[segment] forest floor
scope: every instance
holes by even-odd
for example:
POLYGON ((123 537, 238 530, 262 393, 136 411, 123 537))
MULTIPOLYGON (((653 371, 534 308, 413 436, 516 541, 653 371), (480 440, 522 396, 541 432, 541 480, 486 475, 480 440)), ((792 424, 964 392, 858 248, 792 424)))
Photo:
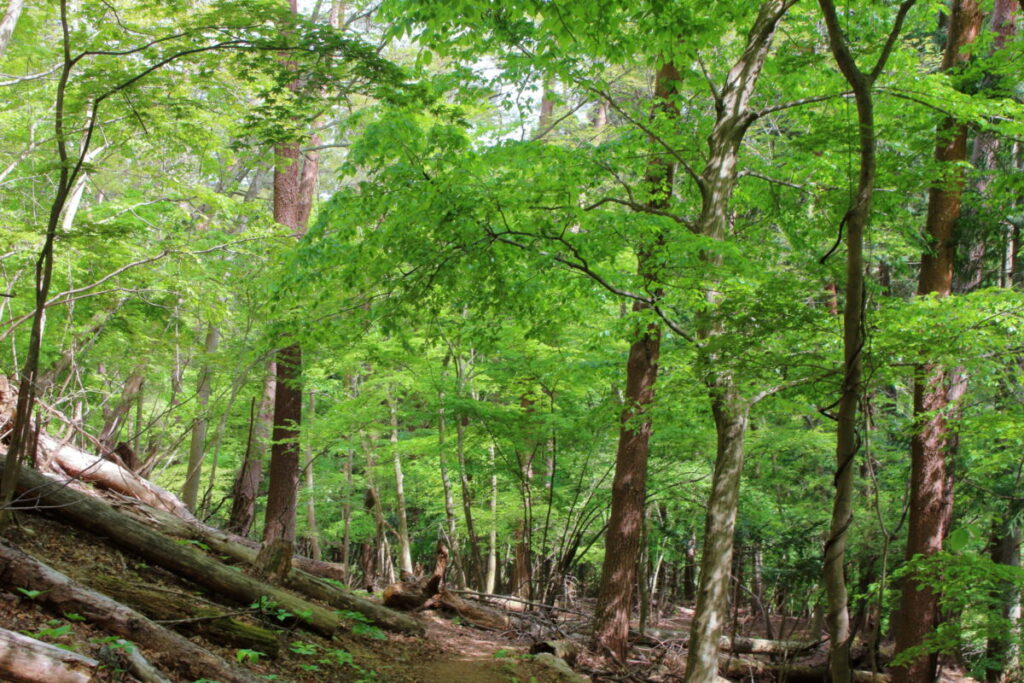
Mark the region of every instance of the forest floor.
MULTIPOLYGON (((272 680, 301 682, 460 683, 544 682, 561 683, 570 679, 526 654, 530 644, 462 625, 450 619, 428 612, 419 616, 428 630, 425 638, 405 637, 369 628, 364 635, 340 634, 331 640, 282 624, 276 629, 281 647, 276 656, 226 647, 193 635, 192 639, 228 660, 241 662, 257 676, 272 680)), ((71 577, 90 586, 99 580, 114 580, 143 589, 164 592, 223 607, 216 597, 205 594, 202 588, 115 547, 104 539, 37 514, 25 514, 6 540, 71 577)), ((30 591, 0 590, 0 625, 111 664, 99 680, 118 681, 135 680, 119 669, 116 639, 90 625, 80 614, 52 614, 30 591)), ((234 606, 235 616, 256 623, 252 608, 234 606)))

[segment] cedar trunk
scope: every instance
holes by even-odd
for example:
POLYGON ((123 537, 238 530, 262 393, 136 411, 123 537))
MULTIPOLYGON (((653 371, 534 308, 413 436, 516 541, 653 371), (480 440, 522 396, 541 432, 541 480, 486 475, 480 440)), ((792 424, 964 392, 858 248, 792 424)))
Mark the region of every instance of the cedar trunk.
MULTIPOLYGON (((918 426, 911 442, 911 468, 910 501, 906 555, 908 560, 918 555, 929 556, 941 550, 943 537, 948 527, 952 492, 947 478, 946 455, 951 444, 946 411, 949 399, 948 371, 936 363, 925 363, 915 368, 914 411, 918 426)), ((935 158, 946 168, 954 168, 954 176, 937 183, 930 191, 926 226, 931 248, 923 255, 917 294, 944 297, 951 293, 954 270, 956 226, 961 210, 963 176, 956 164, 967 159, 967 126, 949 117, 939 127, 935 158)), ((896 654, 920 644, 927 634, 935 628, 938 616, 938 595, 909 577, 903 584, 900 608, 895 620, 896 654)), ((976 0, 952 0, 948 37, 942 67, 949 71, 967 59, 964 48, 975 40, 981 28, 981 10, 976 0)), ((926 683, 934 679, 938 656, 931 653, 920 655, 893 671, 895 683, 926 683)))

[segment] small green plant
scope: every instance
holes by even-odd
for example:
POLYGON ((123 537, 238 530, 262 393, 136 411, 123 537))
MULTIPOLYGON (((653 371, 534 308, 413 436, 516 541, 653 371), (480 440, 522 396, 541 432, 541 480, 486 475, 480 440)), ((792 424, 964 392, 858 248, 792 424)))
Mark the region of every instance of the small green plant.
POLYGON ((34 636, 40 639, 47 639, 45 638, 57 639, 66 635, 72 631, 72 628, 70 624, 65 624, 58 626, 53 626, 49 628, 43 628, 36 631, 34 636))
POLYGON ((85 617, 77 613, 63 613, 63 615, 68 621, 77 622, 86 621, 85 617))
POLYGON ((247 662, 253 664, 257 664, 262 656, 265 656, 265 653, 250 649, 243 649, 236 650, 236 659, 239 663, 243 663, 247 662))
POLYGON ((294 653, 304 655, 311 655, 316 654, 318 648, 316 644, 303 641, 294 641, 291 643, 290 650, 294 653))
POLYGON ((387 640, 387 635, 378 627, 373 624, 367 616, 358 611, 346 610, 341 610, 337 612, 339 616, 354 622, 351 629, 352 633, 356 635, 364 636, 379 640, 387 640))
POLYGON ((342 649, 333 649, 327 653, 333 656, 338 664, 343 665, 354 665, 354 659, 351 653, 342 649))
POLYGON ((210 547, 206 544, 200 541, 192 539, 176 539, 174 542, 181 545, 192 545, 201 549, 205 551, 210 551, 210 547))
POLYGON ((300 668, 307 671, 319 671, 320 667, 315 664, 300 664, 299 667, 300 668))
POLYGON ((32 590, 18 587, 16 590, 31 600, 35 600, 39 596, 45 591, 37 590, 32 590))
POLYGON ((514 653, 510 650, 502 648, 494 652, 493 655, 496 658, 501 659, 513 657, 514 653))

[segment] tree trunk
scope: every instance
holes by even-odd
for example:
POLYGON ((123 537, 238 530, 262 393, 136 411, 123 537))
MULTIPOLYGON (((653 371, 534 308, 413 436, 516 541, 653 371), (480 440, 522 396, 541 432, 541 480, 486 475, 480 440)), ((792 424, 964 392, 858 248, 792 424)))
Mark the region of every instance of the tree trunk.
POLYGON ((445 393, 441 391, 438 398, 439 402, 438 415, 438 434, 439 464, 444 496, 446 524, 446 529, 454 567, 456 572, 456 582, 459 587, 465 587, 466 579, 461 560, 452 488, 447 461, 445 398, 445 393))
MULTIPOLYGON (((299 441, 302 407, 302 354, 300 344, 292 334, 285 337, 286 346, 278 351, 273 435, 267 504, 264 529, 264 548, 261 552, 260 573, 276 577, 287 567, 294 548, 297 496, 299 480, 300 445, 299 441)), ((315 154, 302 158, 299 141, 279 145, 274 149, 277 160, 274 175, 273 210, 275 222, 289 230, 292 236, 299 238, 305 233, 315 190, 318 160, 315 154)), ((291 14, 298 15, 297 0, 289 0, 291 14)), ((289 87, 297 89, 297 81, 289 87)))
POLYGON ((259 574, 270 577, 278 577, 290 563, 295 536, 297 494, 299 478, 299 433, 301 421, 302 391, 299 376, 301 365, 301 349, 296 343, 278 352, 276 364, 277 370, 275 393, 274 419, 268 494, 259 574))
MULTIPOLYGON (((717 432, 717 445, 711 495, 705 522, 705 534, 695 612, 687 661, 686 683, 712 683, 717 677, 717 649, 726 618, 734 528, 744 454, 743 445, 750 405, 740 396, 731 373, 716 369, 722 360, 713 351, 706 360, 710 373, 706 380, 717 432)), ((732 67, 723 86, 715 94, 717 119, 708 141, 708 160, 699 178, 702 199, 701 214, 695 230, 702 236, 715 240, 724 240, 729 226, 728 207, 736 185, 738 153, 747 129, 756 118, 749 105, 778 23, 794 0, 767 0, 761 4, 741 57, 732 67)), ((707 341, 722 333, 721 322, 705 319, 700 322, 699 337, 707 341)), ((712 291, 707 294, 710 305, 719 300, 719 293, 712 291)), ((707 256, 708 266, 715 266, 716 257, 707 256)))
MULTIPOLYGON (((906 556, 908 561, 917 555, 929 556, 941 550, 944 533, 947 529, 951 495, 947 482, 946 455, 950 439, 946 412, 949 399, 949 377, 946 369, 937 363, 926 363, 914 369, 914 411, 917 427, 911 442, 911 483, 906 556)), ((923 255, 918 288, 918 295, 948 296, 952 290, 957 222, 961 209, 963 173, 959 164, 967 159, 967 126, 948 117, 939 127, 935 157, 945 169, 952 169, 952 177, 944 178, 930 190, 926 225, 931 249, 923 255)), ((900 608, 895 620, 896 654, 920 644, 928 633, 935 628, 938 616, 938 594, 907 576, 902 589, 900 608)), ((949 30, 942 68, 948 72, 967 60, 968 56, 963 48, 975 41, 981 29, 982 10, 976 0, 952 0, 949 30)), ((937 661, 936 653, 925 653, 894 669, 894 682, 899 683, 928 683, 934 678, 937 661)))
POLYGON ((411 547, 408 526, 404 484, 404 477, 399 446, 398 416, 396 400, 393 396, 388 399, 391 432, 390 438, 393 454, 396 489, 396 498, 399 528, 398 532, 400 556, 400 569, 403 580, 414 575, 414 570, 411 555, 411 547))
MULTIPOLYGON (((625 404, 620 416, 620 428, 612 490, 611 512, 605 539, 605 552, 593 626, 594 645, 600 652, 608 652, 621 662, 626 660, 629 628, 646 495, 647 462, 652 428, 649 412, 654 400, 654 387, 657 375, 661 336, 660 326, 654 322, 636 330, 636 338, 631 344, 626 371, 625 404)), ((652 195, 651 207, 663 209, 668 206, 672 193, 674 163, 657 154, 649 164, 644 176, 652 195)), ((679 74, 674 64, 666 63, 656 74, 654 117, 659 111, 674 121, 678 116, 678 105, 674 100, 679 74)), ((653 285, 657 277, 650 262, 657 256, 651 251, 663 245, 659 236, 653 245, 642 246, 637 255, 637 271, 647 286, 653 285)), ((633 312, 641 313, 651 306, 637 300, 633 305, 633 312)))
MULTIPOLYGON (((310 539, 310 557, 317 561, 322 561, 322 555, 319 534, 316 517, 316 501, 314 481, 314 461, 312 443, 308 439, 305 445, 305 468, 306 491, 307 496, 306 505, 307 526, 310 539)), ((315 394, 311 391, 308 395, 308 406, 309 414, 307 422, 315 415, 315 394)))
POLYGON ((843 323, 844 372, 837 418, 836 471, 834 478, 835 492, 829 537, 825 543, 823 570, 828 606, 826 617, 831 643, 829 674, 835 683, 848 683, 851 679, 850 644, 851 634, 844 562, 848 530, 852 521, 854 460, 860 444, 856 431, 861 388, 864 311, 864 265, 863 252, 864 232, 869 221, 876 174, 876 147, 872 90, 875 80, 881 72, 889 56, 889 49, 902 27, 902 22, 915 0, 905 0, 899 8, 887 45, 870 72, 864 72, 858 67, 840 28, 833 0, 819 0, 828 30, 831 50, 841 71, 853 90, 857 106, 860 162, 857 193, 842 221, 847 231, 846 294, 843 323))
POLYGON ((220 333, 218 328, 211 322, 208 326, 204 346, 204 358, 199 374, 196 398, 197 406, 196 416, 192 429, 187 472, 182 495, 182 500, 189 510, 195 513, 203 461, 205 456, 206 436, 208 421, 207 409, 211 392, 211 358, 217 349, 220 333))
POLYGON ((492 594, 496 591, 497 577, 497 493, 498 489, 497 482, 497 474, 495 456, 495 447, 492 443, 489 447, 489 463, 491 471, 490 504, 491 515, 488 548, 487 572, 485 584, 485 593, 492 594))
MULTIPOLYGON (((1019 586, 1007 581, 1003 586, 1002 603, 1002 615, 1009 627, 1007 636, 989 636, 986 649, 986 659, 990 664, 986 672, 986 680, 990 683, 1008 682, 1021 675, 1020 648, 1019 642, 1021 611, 1021 594, 1019 586)), ((1018 516, 1024 504, 1024 500, 1016 499, 1008 507, 1006 518, 999 522, 994 529, 990 545, 991 560, 998 564, 1014 567, 1021 567, 1021 551, 1022 535, 1021 526, 1018 516)))
POLYGON ((141 390, 144 383, 144 367, 140 365, 136 367, 125 381, 119 401, 112 410, 104 410, 105 423, 98 438, 100 446, 101 455, 105 456, 114 451, 115 443, 122 425, 135 403, 136 396, 141 390))
POLYGON ((255 519, 256 503, 263 474, 263 463, 265 459, 272 421, 272 412, 274 403, 276 367, 272 359, 267 365, 262 393, 257 414, 250 416, 250 431, 243 463, 234 483, 232 508, 227 526, 228 531, 244 536, 248 535, 255 519))

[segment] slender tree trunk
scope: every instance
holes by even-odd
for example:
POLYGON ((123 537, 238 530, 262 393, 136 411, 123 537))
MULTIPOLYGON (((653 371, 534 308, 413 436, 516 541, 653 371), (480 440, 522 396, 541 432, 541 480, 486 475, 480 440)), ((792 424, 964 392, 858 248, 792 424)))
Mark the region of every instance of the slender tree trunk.
MULTIPOLYGON (((307 496, 306 505, 307 526, 310 539, 310 557, 315 560, 320 561, 322 557, 319 532, 317 524, 316 511, 316 502, 314 476, 314 459, 311 440, 307 440, 305 447, 305 479, 307 496)), ((315 414, 315 395, 311 390, 308 394, 308 409, 307 424, 315 414)))
POLYGON ((134 368, 122 387, 122 392, 117 404, 109 411, 105 410, 105 423, 98 439, 100 443, 101 455, 107 455, 115 451, 116 441, 122 426, 135 404, 136 397, 141 390, 144 383, 144 366, 140 365, 134 368))
POLYGON ((351 559, 350 555, 351 537, 351 517, 352 510, 351 499, 353 491, 352 480, 352 470, 354 454, 353 449, 349 448, 346 452, 344 468, 345 486, 345 493, 342 508, 343 535, 342 542, 342 557, 341 562, 343 567, 344 577, 343 581, 346 585, 351 583, 350 574, 351 559))
MULTIPOLYGON (((1001 598, 1002 606, 1002 616, 1009 625, 1009 636, 991 636, 988 640, 986 650, 986 660, 991 663, 986 672, 986 680, 991 683, 1009 682, 1021 674, 1020 649, 1019 643, 1021 610, 1021 595, 1019 586, 1006 581, 1001 598)), ((990 553, 993 563, 1014 567, 1021 567, 1021 552, 1022 534, 1019 514, 1024 504, 1024 499, 1014 499, 1008 507, 1005 519, 1000 520, 994 528, 990 546, 990 553)))
POLYGON ((834 476, 835 492, 829 537, 825 543, 823 570, 828 606, 826 617, 830 638, 830 676, 835 683, 848 683, 852 678, 850 655, 851 633, 844 563, 848 530, 853 518, 854 457, 861 446, 856 431, 861 388, 864 315, 864 262, 863 255, 864 233, 869 220, 876 173, 876 147, 872 90, 875 80, 883 69, 892 46, 902 27, 902 23, 914 0, 905 0, 900 6, 885 48, 870 72, 863 72, 857 64, 842 33, 833 0, 819 0, 828 30, 831 50, 841 71, 853 90, 857 106, 860 161, 857 194, 842 221, 847 231, 846 294, 844 313, 844 373, 837 419, 836 472, 834 476))
MULTIPOLYGON (((636 331, 636 338, 631 344, 626 371, 625 405, 620 415, 620 428, 612 490, 611 512, 605 539, 605 552, 594 620, 594 645, 599 651, 611 653, 619 661, 625 661, 628 647, 628 636, 646 495, 647 463, 652 426, 649 412, 654 400, 654 387, 657 375, 661 336, 660 324, 649 323, 636 331)), ((672 196, 674 162, 656 154, 646 170, 645 179, 653 198, 650 205, 654 208, 666 209, 672 196)), ((678 119, 678 104, 674 100, 679 74, 674 64, 666 63, 658 70, 655 83, 654 117, 659 111, 672 120, 678 119)), ((642 246, 637 256, 637 271, 647 286, 652 286, 657 278, 651 263, 656 257, 652 250, 663 246, 659 237, 655 244, 642 246)), ((650 308, 648 304, 637 300, 633 305, 633 312, 640 313, 650 308)))
POLYGON ((408 580, 414 575, 408 526, 403 474, 400 449, 399 450, 398 414, 395 396, 391 396, 388 400, 388 405, 390 417, 390 440, 393 452, 398 520, 398 534, 400 550, 400 568, 403 580, 408 580))
MULTIPOLYGON (((711 683, 716 680, 718 667, 717 651, 726 618, 734 531, 744 454, 744 441, 750 405, 741 395, 731 374, 717 369, 720 359, 713 353, 707 357, 707 366, 712 370, 706 379, 717 435, 716 459, 705 525, 704 543, 694 619, 691 626, 686 675, 686 683, 711 683)), ((736 184, 738 155, 745 132, 758 116, 749 106, 778 23, 795 0, 767 0, 761 4, 755 22, 748 35, 744 52, 731 69, 723 86, 715 93, 717 120, 708 141, 708 160, 699 180, 702 198, 702 208, 696 232, 714 240, 724 240, 729 226, 728 208, 736 184)), ((707 341, 722 333, 721 322, 701 320, 700 337, 707 341)), ((720 296, 713 291, 708 294, 709 303, 714 304, 720 296)), ((707 256, 708 266, 714 266, 716 258, 707 256)))
POLYGON ((464 587, 467 583, 459 547, 459 543, 452 488, 447 461, 445 395, 442 390, 439 394, 438 421, 438 433, 439 465, 443 488, 446 520, 446 530, 458 585, 464 587))
POLYGON ((492 443, 489 447, 489 464, 491 471, 490 494, 490 511, 491 515, 489 536, 487 570, 484 593, 494 594, 497 582, 497 498, 498 488, 495 452, 495 448, 492 443))
POLYGON ((210 321, 207 330, 204 346, 204 359, 199 374, 197 390, 197 413, 192 429, 187 472, 181 500, 191 512, 195 512, 201 475, 202 465, 204 459, 208 421, 207 409, 211 392, 211 358, 217 349, 220 334, 218 328, 210 321))
MULTIPOLYGON (((946 462, 950 439, 947 410, 950 384, 947 369, 937 363, 926 363, 915 368, 914 407, 917 429, 911 441, 910 506, 906 555, 908 560, 918 555, 929 556, 941 550, 950 512, 951 488, 947 479, 946 462)), ((939 126, 936 159, 947 169, 952 169, 952 177, 943 179, 930 189, 926 225, 931 249, 923 255, 917 294, 944 297, 951 294, 955 259, 956 224, 961 212, 963 173, 958 164, 967 159, 967 126, 949 117, 939 126)), ((938 615, 938 594, 909 577, 904 580, 899 611, 895 620, 896 654, 922 643, 926 635, 936 627, 938 615)), ((948 37, 942 65, 944 70, 952 70, 967 59, 966 48, 980 34, 982 14, 977 0, 952 0, 948 37)), ((894 682, 899 683, 927 683, 934 679, 938 655, 926 652, 902 666, 894 668, 894 682)))
POLYGON ((255 518, 256 504, 263 475, 263 466, 268 446, 273 416, 276 368, 273 360, 267 362, 260 402, 256 415, 251 416, 251 426, 244 459, 234 484, 232 508, 227 526, 228 531, 243 536, 248 536, 255 518))

